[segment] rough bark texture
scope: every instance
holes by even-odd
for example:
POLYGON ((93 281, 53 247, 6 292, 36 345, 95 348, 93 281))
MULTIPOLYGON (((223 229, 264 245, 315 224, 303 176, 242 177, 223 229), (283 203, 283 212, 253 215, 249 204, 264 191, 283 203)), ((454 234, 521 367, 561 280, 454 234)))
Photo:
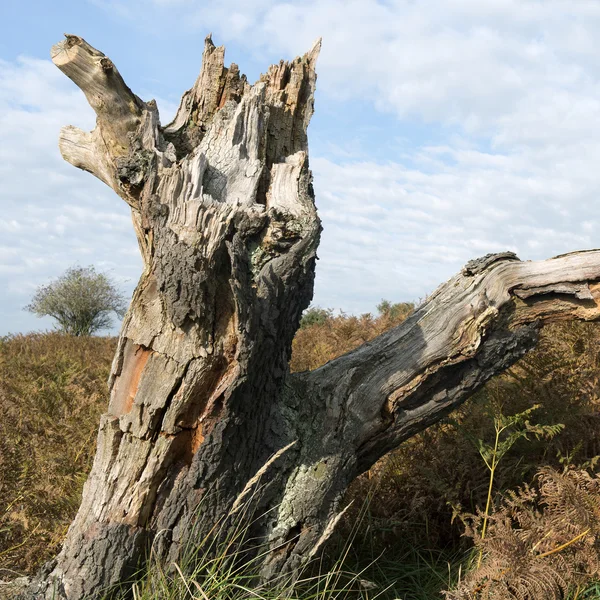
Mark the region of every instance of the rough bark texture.
POLYGON ((166 560, 178 560, 192 535, 205 536, 217 523, 223 532, 240 493, 260 487, 252 533, 270 547, 261 567, 264 579, 294 571, 317 552, 331 532, 342 509, 340 502, 349 483, 382 455, 451 411, 496 373, 504 370, 536 344, 538 328, 547 321, 575 318, 589 320, 600 317, 600 251, 575 253, 541 262, 522 262, 511 253, 491 255, 469 263, 462 272, 438 289, 405 323, 358 349, 310 373, 288 375, 292 337, 311 298, 320 223, 316 213, 308 163, 306 129, 312 112, 318 44, 303 57, 275 65, 251 87, 235 65, 224 68, 224 52, 207 37, 201 73, 193 88, 184 95, 174 122, 162 128, 154 102, 144 103, 128 89, 112 62, 77 36, 68 36, 51 51, 55 64, 83 90, 99 118, 92 134, 68 126, 61 132, 60 147, 65 160, 99 177, 129 204, 145 267, 123 326, 110 380, 111 403, 100 424, 97 453, 78 513, 61 552, 29 590, 28 597, 97 598, 108 587, 128 579, 146 555, 149 545, 166 560))

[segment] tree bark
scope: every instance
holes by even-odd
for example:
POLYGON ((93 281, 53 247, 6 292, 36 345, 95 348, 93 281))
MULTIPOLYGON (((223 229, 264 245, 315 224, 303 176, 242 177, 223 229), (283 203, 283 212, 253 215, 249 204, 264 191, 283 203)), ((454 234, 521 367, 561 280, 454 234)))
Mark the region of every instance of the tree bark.
POLYGON ((77 36, 69 35, 51 51, 54 63, 82 89, 97 114, 97 128, 90 134, 69 126, 61 131, 60 146, 64 159, 101 179, 129 204, 145 267, 122 328, 110 379, 110 404, 100 423, 97 452, 78 512, 61 551, 27 593, 29 598, 99 598, 109 587, 129 579, 146 558, 149 547, 166 561, 179 561, 188 544, 216 530, 225 534, 235 520, 230 517, 251 497, 254 504, 253 536, 269 548, 259 566, 264 580, 293 573, 318 552, 339 519, 343 494, 352 480, 392 448, 449 413, 491 377, 509 366, 536 344, 539 326, 559 319, 596 319, 600 317, 600 251, 574 253, 541 262, 522 262, 512 253, 490 255, 468 263, 461 273, 443 285, 402 325, 313 372, 290 375, 288 367, 293 336, 312 296, 315 262, 321 227, 314 204, 306 131, 312 112, 318 42, 305 56, 273 66, 252 86, 234 65, 224 68, 224 49, 206 40, 201 73, 193 88, 184 94, 174 122, 162 128, 154 101, 145 103, 131 92, 110 60, 77 36))

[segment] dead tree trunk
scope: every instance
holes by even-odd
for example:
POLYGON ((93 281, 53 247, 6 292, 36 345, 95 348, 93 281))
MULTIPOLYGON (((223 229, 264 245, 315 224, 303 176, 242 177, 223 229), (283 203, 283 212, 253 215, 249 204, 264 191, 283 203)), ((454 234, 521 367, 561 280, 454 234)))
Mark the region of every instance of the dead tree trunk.
POLYGON ((573 318, 589 320, 600 317, 600 251, 574 253, 542 262, 522 262, 511 253, 491 255, 469 263, 462 272, 438 289, 404 324, 313 372, 290 376, 288 366, 292 339, 312 293, 316 253, 321 227, 315 208, 308 163, 306 130, 312 111, 318 43, 305 56, 273 66, 251 87, 235 65, 224 68, 224 52, 207 37, 201 73, 193 88, 185 93, 174 122, 162 128, 155 102, 143 102, 129 90, 113 63, 79 37, 69 35, 51 51, 54 63, 82 89, 97 114, 97 128, 90 134, 69 126, 60 133, 60 149, 66 161, 99 177, 129 204, 145 267, 124 322, 110 378, 110 405, 100 424, 96 456, 76 519, 70 527, 63 549, 30 592, 30 597, 92 598, 130 576, 146 555, 149 545, 167 560, 177 560, 192 533, 202 536, 223 520, 242 491, 276 451, 288 448, 269 464, 254 533, 271 549, 261 565, 264 579, 295 571, 324 544, 341 510, 340 501, 349 483, 389 450, 450 412, 495 374, 505 369, 536 344, 538 328, 548 321, 573 318))

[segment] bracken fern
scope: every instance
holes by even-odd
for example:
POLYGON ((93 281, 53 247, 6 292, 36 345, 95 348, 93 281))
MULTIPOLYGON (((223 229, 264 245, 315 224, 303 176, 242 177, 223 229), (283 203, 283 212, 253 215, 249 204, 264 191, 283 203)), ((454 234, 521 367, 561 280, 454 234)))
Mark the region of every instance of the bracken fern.
POLYGON ((508 494, 498 510, 490 518, 487 537, 482 538, 480 533, 481 513, 468 520, 466 535, 472 538, 476 548, 484 557, 480 568, 473 569, 456 589, 447 593, 447 598, 454 600, 513 600, 560 600, 566 597, 570 590, 575 590, 600 576, 600 478, 585 471, 568 469, 561 473, 549 467, 540 469, 534 486, 523 486, 516 491, 508 494))

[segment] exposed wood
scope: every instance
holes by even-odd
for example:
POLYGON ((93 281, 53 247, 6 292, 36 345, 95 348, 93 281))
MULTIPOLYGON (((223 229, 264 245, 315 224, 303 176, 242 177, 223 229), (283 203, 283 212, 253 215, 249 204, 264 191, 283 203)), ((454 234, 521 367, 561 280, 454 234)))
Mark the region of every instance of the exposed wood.
POLYGON ((64 128, 59 145, 67 161, 100 177, 131 206, 133 222, 146 267, 125 318, 109 383, 112 398, 100 425, 96 458, 84 490, 82 504, 61 552, 28 591, 28 598, 98 598, 107 587, 125 581, 143 561, 149 546, 167 561, 179 560, 186 545, 214 529, 227 533, 229 511, 239 512, 242 499, 252 497, 258 517, 252 525, 252 536, 268 545, 260 575, 265 579, 293 573, 325 544, 344 508, 339 504, 350 482, 386 452, 447 414, 492 376, 506 368, 535 345, 541 324, 565 318, 596 319, 600 316, 600 251, 576 253, 541 262, 522 262, 511 252, 471 261, 462 272, 441 287, 402 325, 312 373, 288 375, 291 343, 301 315, 311 299, 320 224, 314 204, 306 131, 312 112, 318 42, 305 56, 273 66, 252 86, 234 65, 224 68, 224 50, 206 39, 202 70, 193 88, 185 93, 174 121, 163 129, 154 102, 143 103, 126 86, 112 62, 80 38, 70 36, 52 50, 54 63, 80 86, 99 115, 93 133, 64 128))

